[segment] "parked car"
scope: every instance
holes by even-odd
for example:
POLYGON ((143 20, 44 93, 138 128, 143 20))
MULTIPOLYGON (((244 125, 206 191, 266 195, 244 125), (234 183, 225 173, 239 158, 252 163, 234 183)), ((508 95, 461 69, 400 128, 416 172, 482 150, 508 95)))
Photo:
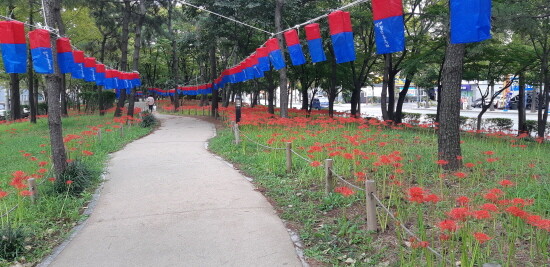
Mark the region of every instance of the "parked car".
MULTIPOLYGON (((483 99, 481 98, 476 99, 471 105, 474 108, 482 108, 482 105, 487 103, 489 100, 490 99, 485 99, 485 103, 482 102, 483 99)), ((495 108, 497 108, 497 104, 495 100, 493 103, 493 104, 495 108)))
POLYGON ((318 110, 322 109, 330 107, 329 106, 329 102, 328 98, 324 97, 315 97, 312 102, 312 108, 314 109, 318 109, 318 110))

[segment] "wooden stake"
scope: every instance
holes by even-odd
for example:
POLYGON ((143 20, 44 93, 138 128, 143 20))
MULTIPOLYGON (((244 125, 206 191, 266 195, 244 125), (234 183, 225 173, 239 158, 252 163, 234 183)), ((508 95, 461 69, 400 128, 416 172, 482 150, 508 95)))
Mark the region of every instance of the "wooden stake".
POLYGON ((365 182, 366 190, 366 200, 367 206, 366 204, 367 214, 367 230, 372 231, 376 231, 377 229, 377 224, 376 203, 373 194, 375 194, 376 190, 375 181, 373 180, 368 180, 365 182))
POLYGON ((101 144, 102 138, 102 129, 100 128, 97 133, 98 137, 98 140, 101 144))
POLYGON ((325 188, 325 195, 329 195, 332 191, 333 192, 335 185, 335 183, 332 171, 333 164, 333 160, 331 159, 326 159, 325 162, 325 174, 326 179, 325 188))
POLYGON ((234 134, 235 140, 235 144, 240 144, 240 137, 238 124, 234 122, 232 122, 234 134))
POLYGON ((287 142, 286 145, 286 169, 287 173, 291 173, 292 169, 292 144, 291 142, 287 142))
POLYGON ((124 126, 122 123, 120 126, 120 136, 123 137, 124 133, 124 126))
POLYGON ((32 192, 32 195, 30 196, 32 204, 36 203, 36 201, 38 197, 38 193, 36 185, 36 182, 34 178, 30 178, 29 180, 28 178, 28 187, 30 192, 32 192))

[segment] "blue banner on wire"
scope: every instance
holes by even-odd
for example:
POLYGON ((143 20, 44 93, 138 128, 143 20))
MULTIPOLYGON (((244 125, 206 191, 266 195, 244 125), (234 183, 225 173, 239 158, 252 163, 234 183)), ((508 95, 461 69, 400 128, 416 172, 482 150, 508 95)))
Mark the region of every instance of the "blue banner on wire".
POLYGON ((455 44, 462 43, 466 43, 479 42, 491 38, 491 0, 451 0, 451 43, 455 44))

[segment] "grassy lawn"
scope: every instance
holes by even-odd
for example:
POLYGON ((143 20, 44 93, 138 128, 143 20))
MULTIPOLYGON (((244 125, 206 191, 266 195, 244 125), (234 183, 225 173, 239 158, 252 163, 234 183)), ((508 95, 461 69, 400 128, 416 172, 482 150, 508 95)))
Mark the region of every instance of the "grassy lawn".
POLYGON ((79 220, 83 219, 82 213, 100 181, 100 177, 109 154, 122 148, 128 143, 150 133, 151 128, 143 128, 136 124, 132 126, 125 125, 121 136, 121 120, 113 120, 113 113, 104 116, 92 115, 73 116, 63 119, 63 128, 69 160, 91 172, 93 177, 88 177, 91 185, 81 193, 73 195, 70 189, 76 189, 77 182, 65 184, 59 181, 54 181, 50 153, 48 125, 46 117, 39 119, 37 125, 26 122, 0 124, 0 203, 0 217, 3 239, 0 253, 4 253, 0 260, 0 266, 8 266, 16 261, 22 263, 35 263, 48 254, 55 245, 62 241, 79 220), (38 186, 38 198, 36 204, 32 204, 26 190, 27 180, 34 177, 38 186), (64 193, 55 190, 60 184, 70 190, 64 193), (5 252, 14 250, 10 246, 23 247, 11 253, 5 252), (102 133, 100 138, 97 133, 100 128, 102 133), (17 183, 18 178, 21 183, 17 183))
MULTIPOLYGON (((498 133, 484 134, 466 133, 462 135, 462 151, 464 168, 456 172, 445 172, 437 160, 437 135, 433 129, 420 126, 390 126, 375 120, 368 121, 345 118, 331 119, 324 115, 317 115, 307 118, 300 112, 293 113, 291 119, 272 118, 262 109, 243 109, 243 118, 240 126, 242 143, 235 146, 233 133, 230 129, 222 130, 210 143, 210 149, 238 165, 240 169, 252 177, 259 188, 276 203, 283 219, 296 229, 305 245, 305 254, 312 262, 321 265, 345 265, 368 266, 380 264, 394 266, 449 266, 459 262, 464 266, 480 266, 484 263, 499 263, 505 266, 542 266, 550 262, 550 170, 549 145, 498 133), (350 183, 363 188, 365 180, 375 180, 377 189, 376 194, 398 219, 399 224, 378 206, 378 232, 366 231, 365 193, 341 182, 336 187, 336 192, 325 195, 325 172, 322 163, 329 158, 334 160, 334 171, 350 183), (292 143, 293 149, 305 159, 293 155, 293 173, 286 174, 285 149, 270 149, 265 147, 284 148, 287 141, 292 143), (413 238, 402 229, 401 225, 411 230, 418 238, 413 238), (429 248, 442 255, 437 257, 429 248)), ((230 109, 222 111, 232 116, 230 109)))

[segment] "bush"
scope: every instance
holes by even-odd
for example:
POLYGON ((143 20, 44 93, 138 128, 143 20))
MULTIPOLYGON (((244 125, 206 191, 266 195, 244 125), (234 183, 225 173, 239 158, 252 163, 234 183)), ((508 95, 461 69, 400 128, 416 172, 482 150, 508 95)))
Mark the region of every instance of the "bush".
POLYGON ((405 121, 409 123, 416 124, 418 123, 422 114, 418 113, 406 113, 404 112, 402 113, 403 117, 403 121, 405 121))
POLYGON ((15 259, 23 252, 25 244, 26 234, 24 231, 18 228, 13 228, 9 226, 4 228, 0 229, 0 258, 8 261, 12 261, 15 259))
POLYGON ((157 125, 157 119, 152 114, 147 111, 143 111, 145 112, 142 112, 142 120, 140 124, 141 127, 146 128, 153 127, 157 125))
POLYGON ((425 119, 427 123, 432 123, 432 124, 436 122, 437 114, 424 114, 425 119))
POLYGON ((47 115, 48 109, 48 104, 45 102, 41 102, 43 103, 38 103, 37 110, 38 115, 47 115))
POLYGON ((91 185, 94 180, 98 178, 98 174, 94 171, 85 163, 79 160, 74 161, 69 163, 64 173, 56 180, 54 184, 54 188, 55 192, 60 193, 64 193, 68 191, 74 195, 78 195, 91 185))
POLYGON ((504 118, 488 118, 490 119, 486 119, 486 121, 489 125, 489 126, 497 128, 497 129, 502 131, 505 130, 510 130, 514 124, 512 119, 504 118))

